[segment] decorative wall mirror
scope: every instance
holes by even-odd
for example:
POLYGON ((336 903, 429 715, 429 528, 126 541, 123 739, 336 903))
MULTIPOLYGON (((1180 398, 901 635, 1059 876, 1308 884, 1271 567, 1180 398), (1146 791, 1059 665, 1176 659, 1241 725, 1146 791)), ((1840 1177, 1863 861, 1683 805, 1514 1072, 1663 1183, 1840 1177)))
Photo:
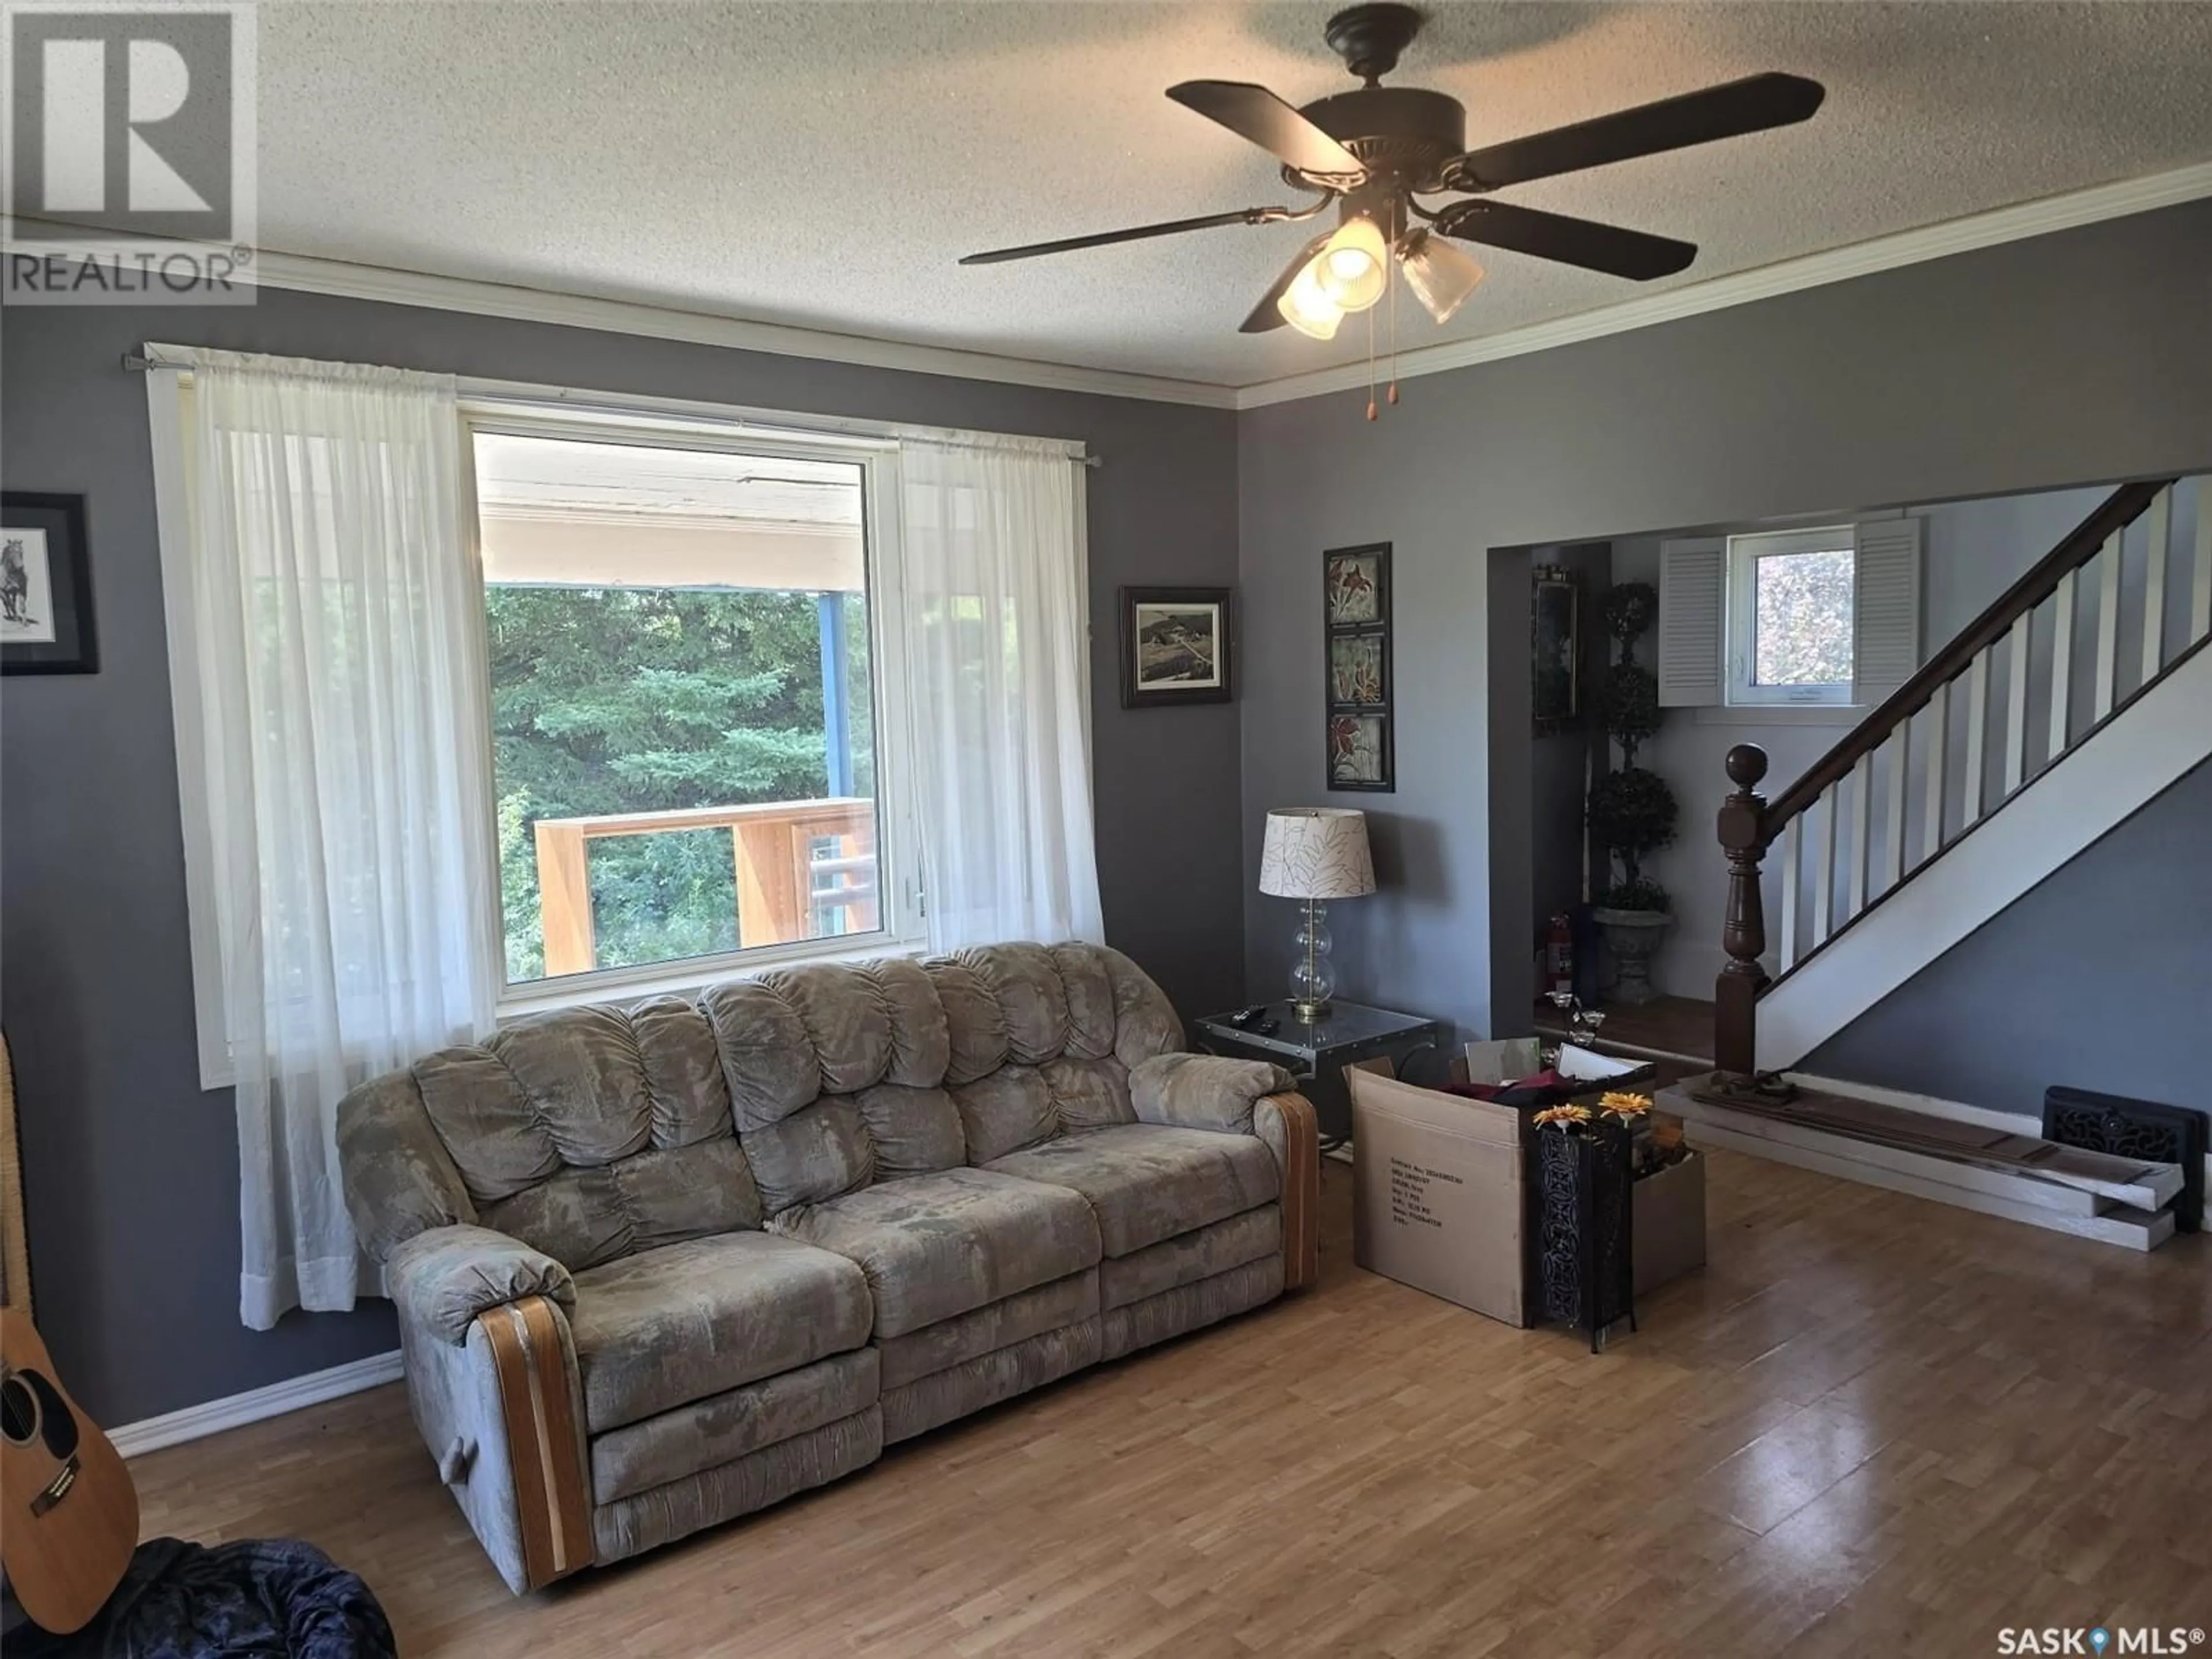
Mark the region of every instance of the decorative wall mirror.
POLYGON ((1579 673, 1579 585, 1575 574, 1559 566, 1537 565, 1533 568, 1532 623, 1532 702, 1534 733, 1539 737, 1556 734, 1578 725, 1582 713, 1582 690, 1579 673))

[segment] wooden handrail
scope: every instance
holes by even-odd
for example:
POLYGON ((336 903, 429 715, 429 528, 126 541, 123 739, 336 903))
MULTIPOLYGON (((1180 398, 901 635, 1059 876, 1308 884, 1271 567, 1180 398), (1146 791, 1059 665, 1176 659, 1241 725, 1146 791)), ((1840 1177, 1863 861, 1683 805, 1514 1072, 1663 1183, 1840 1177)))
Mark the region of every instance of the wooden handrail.
POLYGON ((836 894, 863 932, 875 929, 881 914, 875 879, 875 802, 866 796, 536 819, 533 829, 545 974, 551 976, 588 971, 599 965, 586 857, 590 841, 722 828, 732 831, 739 946, 746 948, 794 942, 810 937, 816 875, 833 878, 836 894), (817 861, 810 850, 816 839, 835 839, 833 856, 817 861))
POLYGON ((2089 562, 2111 537, 2127 527, 2148 508, 2155 496, 2178 480, 2166 478, 2122 485, 2051 552, 2023 574, 1978 617, 1761 811, 1762 842, 1769 845, 1790 820, 1809 808, 1828 787, 1847 776, 1860 760, 1881 747, 1899 725, 1924 708, 1937 690, 1966 672, 1980 652, 2008 634, 2020 617, 2050 597, 2063 577, 2089 562))

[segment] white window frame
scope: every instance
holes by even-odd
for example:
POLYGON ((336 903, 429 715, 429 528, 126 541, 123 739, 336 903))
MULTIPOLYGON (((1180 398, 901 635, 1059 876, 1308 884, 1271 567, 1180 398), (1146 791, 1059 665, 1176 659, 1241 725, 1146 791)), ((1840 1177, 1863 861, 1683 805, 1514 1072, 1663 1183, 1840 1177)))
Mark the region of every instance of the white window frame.
MULTIPOLYGON (((1761 685, 1755 683, 1756 647, 1756 568, 1759 558, 1842 550, 1853 559, 1856 603, 1856 535, 1853 523, 1840 525, 1730 535, 1726 539, 1726 653, 1722 691, 1723 706, 1745 708, 1846 708, 1855 705, 1855 677, 1837 684, 1803 685, 1761 685)), ((1853 640, 1854 676, 1856 652, 1856 629, 1853 640)))
MULTIPOLYGON (((465 395, 460 399, 464 507, 472 545, 478 531, 473 442, 476 433, 715 451, 752 456, 843 462, 861 468, 877 813, 876 843, 880 927, 874 931, 569 975, 515 985, 506 981, 504 925, 498 888, 488 891, 481 912, 484 947, 500 967, 499 1017, 507 1018, 611 997, 690 990, 737 975, 796 962, 857 959, 921 951, 927 945, 920 827, 910 783, 909 729, 887 692, 906 684, 904 602, 898 447, 896 439, 835 433, 766 432, 746 419, 682 416, 650 410, 581 410, 550 400, 465 395)), ((492 870, 498 871, 496 818, 483 826, 492 870)), ((496 799, 495 783, 486 778, 486 798, 496 799)))
MULTIPOLYGON (((515 988, 504 983, 505 937, 495 879, 479 911, 483 945, 500 968, 499 1019, 626 995, 688 991, 781 963, 917 954, 927 949, 919 817, 910 785, 910 729, 902 709, 906 650, 898 428, 878 423, 777 416, 775 412, 673 399, 576 393, 564 387, 464 380, 460 400, 463 515, 481 586, 471 428, 528 424, 535 432, 732 450, 855 461, 861 465, 876 758, 879 905, 884 925, 877 932, 560 977, 515 988)), ((199 1073, 203 1091, 234 1085, 232 1026, 212 883, 214 848, 201 753, 196 646, 184 606, 164 604, 199 1073)), ((187 349, 149 343, 146 377, 157 532, 165 594, 190 588, 193 480, 187 400, 192 384, 187 349)), ((482 827, 496 873, 496 816, 482 827)))

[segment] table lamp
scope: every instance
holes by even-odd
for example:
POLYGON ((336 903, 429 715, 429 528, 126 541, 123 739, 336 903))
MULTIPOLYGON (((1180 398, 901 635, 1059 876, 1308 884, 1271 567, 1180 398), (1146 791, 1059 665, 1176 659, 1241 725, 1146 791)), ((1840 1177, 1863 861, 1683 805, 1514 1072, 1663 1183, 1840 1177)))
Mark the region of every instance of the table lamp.
POLYGON ((1298 1019, 1310 1024, 1328 1012, 1334 988, 1324 901, 1371 895, 1376 886, 1364 812, 1328 807, 1270 810, 1266 822, 1260 889, 1263 894, 1304 900, 1304 921, 1296 938, 1297 954, 1291 973, 1291 1002, 1298 1019))

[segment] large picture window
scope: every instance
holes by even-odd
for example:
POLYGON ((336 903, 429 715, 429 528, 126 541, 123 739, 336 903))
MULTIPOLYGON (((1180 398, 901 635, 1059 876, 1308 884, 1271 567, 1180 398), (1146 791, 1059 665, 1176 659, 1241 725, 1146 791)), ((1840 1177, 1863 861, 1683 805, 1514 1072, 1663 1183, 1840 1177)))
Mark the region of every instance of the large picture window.
POLYGON ((568 421, 473 418, 470 447, 484 585, 501 951, 508 1001, 573 985, 581 975, 632 981, 695 962, 878 943, 913 933, 897 814, 884 809, 895 736, 879 718, 881 592, 891 558, 870 509, 881 453, 590 429, 568 421))

